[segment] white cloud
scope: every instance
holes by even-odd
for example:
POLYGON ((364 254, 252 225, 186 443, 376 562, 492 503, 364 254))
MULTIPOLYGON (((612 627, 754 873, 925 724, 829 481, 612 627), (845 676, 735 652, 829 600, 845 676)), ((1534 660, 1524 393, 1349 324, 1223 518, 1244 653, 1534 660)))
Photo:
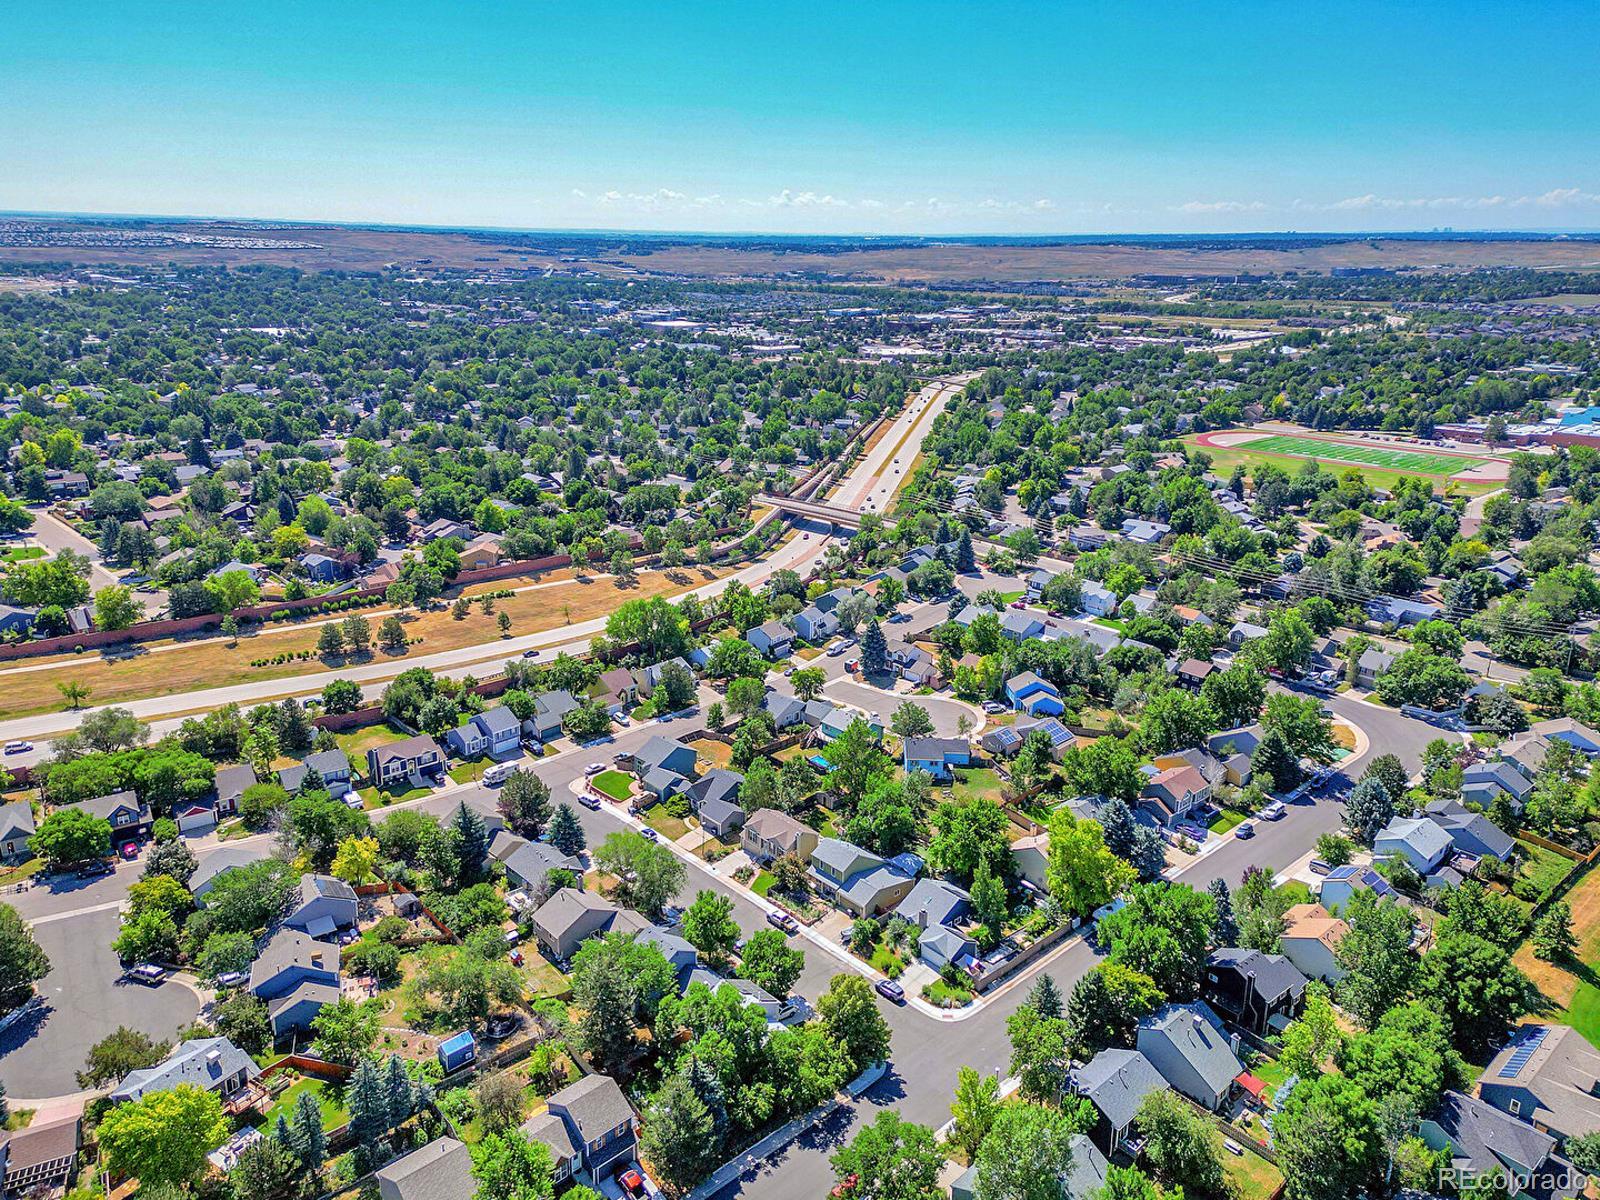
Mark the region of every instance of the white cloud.
POLYGON ((1263 202, 1258 200, 1252 201, 1218 200, 1216 201, 1189 201, 1176 207, 1174 211, 1193 214, 1238 213, 1264 211, 1268 206, 1263 202))
POLYGON ((772 207, 785 208, 850 208, 849 202, 829 194, 824 194, 809 190, 796 192, 786 188, 779 193, 768 198, 767 204, 772 207))

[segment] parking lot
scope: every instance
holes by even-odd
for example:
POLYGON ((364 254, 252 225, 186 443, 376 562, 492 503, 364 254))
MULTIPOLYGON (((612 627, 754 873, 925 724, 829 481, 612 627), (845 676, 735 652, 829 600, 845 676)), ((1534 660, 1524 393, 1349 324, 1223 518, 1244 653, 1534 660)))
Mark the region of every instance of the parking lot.
POLYGON ((110 947, 121 921, 115 908, 39 923, 34 936, 51 960, 52 970, 37 986, 45 1005, 38 1014, 24 1019, 0 1035, 0 1076, 11 1102, 68 1095, 80 1090, 75 1077, 87 1049, 123 1024, 160 1038, 170 1039, 199 1013, 200 999, 189 987, 169 981, 153 988, 123 980, 121 967, 110 947))

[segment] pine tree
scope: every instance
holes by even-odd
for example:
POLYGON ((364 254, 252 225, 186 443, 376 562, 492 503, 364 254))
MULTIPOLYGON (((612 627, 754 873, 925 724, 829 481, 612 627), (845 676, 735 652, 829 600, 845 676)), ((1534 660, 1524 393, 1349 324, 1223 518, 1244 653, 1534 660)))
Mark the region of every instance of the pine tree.
POLYGON ((354 1164, 357 1175, 364 1175, 376 1165, 378 1142, 387 1130, 387 1096, 383 1081, 371 1059, 363 1058, 357 1065, 349 1083, 346 1100, 349 1113, 349 1134, 354 1146, 354 1164))
POLYGON ((688 1083, 706 1107, 712 1118, 715 1148, 708 1148, 708 1157, 720 1154, 720 1149, 726 1134, 727 1125, 726 1092, 723 1083, 714 1069, 697 1055, 690 1059, 686 1072, 688 1083))
POLYGON ((412 1116, 416 1109, 415 1090, 401 1058, 396 1054, 389 1058, 385 1071, 387 1122, 390 1129, 397 1128, 412 1116))
POLYGON ((1233 908, 1230 891, 1225 880, 1218 878, 1212 881, 1209 891, 1214 903, 1214 913, 1211 935, 1212 945, 1219 947, 1231 947, 1237 945, 1239 937, 1239 931, 1233 908))
POLYGON ((955 568, 958 573, 965 574, 970 574, 976 571, 977 564, 970 530, 963 527, 958 539, 955 568))
POLYGON ((303 707, 298 701, 291 698, 285 700, 280 704, 276 723, 279 743, 284 752, 295 755, 302 754, 310 748, 314 737, 303 707))
POLYGON ((314 792, 325 792, 327 788, 326 782, 317 769, 313 766, 307 765, 306 771, 295 794, 308 794, 314 792))
POLYGON ((567 802, 562 802, 556 808, 549 823, 547 832, 550 843, 564 855, 575 856, 585 849, 586 843, 585 835, 573 809, 567 802))
POLYGON ((272 1134, 273 1138, 286 1147, 295 1152, 298 1158, 299 1154, 294 1134, 284 1113, 280 1112, 273 1127, 272 1134))
POLYGON ((483 818, 461 801, 452 821, 452 828, 456 836, 460 854, 460 865, 459 878, 464 885, 472 884, 479 876, 489 849, 489 839, 483 818))
POLYGON ((309 1172, 320 1171, 328 1154, 327 1141, 322 1122, 320 1107, 311 1092, 303 1092, 297 1100, 293 1112, 293 1120, 287 1145, 293 1150, 304 1169, 309 1172))
POLYGON ((1063 1012, 1063 1000, 1059 989, 1052 976, 1045 974, 1039 977, 1029 994, 1026 1003, 1031 1008, 1043 1019, 1060 1019, 1063 1012))
POLYGON ((876 618, 870 620, 861 638, 862 657, 861 662, 863 673, 870 676, 886 673, 888 665, 886 639, 876 618))
POLYGON ((1138 826, 1127 803, 1119 797, 1111 797, 1101 807, 1099 814, 1105 845, 1114 854, 1122 858, 1131 860, 1136 847, 1138 826))

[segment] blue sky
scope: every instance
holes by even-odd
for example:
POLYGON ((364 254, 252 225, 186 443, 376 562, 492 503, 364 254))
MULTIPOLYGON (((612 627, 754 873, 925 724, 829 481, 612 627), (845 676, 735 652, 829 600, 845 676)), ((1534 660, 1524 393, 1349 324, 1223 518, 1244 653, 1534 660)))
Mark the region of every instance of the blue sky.
POLYGON ((8 0, 0 38, 0 210, 148 213, 526 227, 869 233, 1600 228, 1600 5, 1584 2, 1229 3, 805 3, 509 3, 209 2, 8 0))

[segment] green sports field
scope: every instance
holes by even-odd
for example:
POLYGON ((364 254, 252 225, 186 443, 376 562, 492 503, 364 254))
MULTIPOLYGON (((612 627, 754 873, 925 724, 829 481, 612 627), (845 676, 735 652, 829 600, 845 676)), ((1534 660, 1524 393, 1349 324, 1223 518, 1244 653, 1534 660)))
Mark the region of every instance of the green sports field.
POLYGON ((1233 448, 1253 453, 1279 454, 1424 474, 1450 476, 1484 463, 1488 459, 1418 450, 1405 450, 1374 446, 1364 446, 1291 435, 1271 435, 1244 443, 1233 448))

